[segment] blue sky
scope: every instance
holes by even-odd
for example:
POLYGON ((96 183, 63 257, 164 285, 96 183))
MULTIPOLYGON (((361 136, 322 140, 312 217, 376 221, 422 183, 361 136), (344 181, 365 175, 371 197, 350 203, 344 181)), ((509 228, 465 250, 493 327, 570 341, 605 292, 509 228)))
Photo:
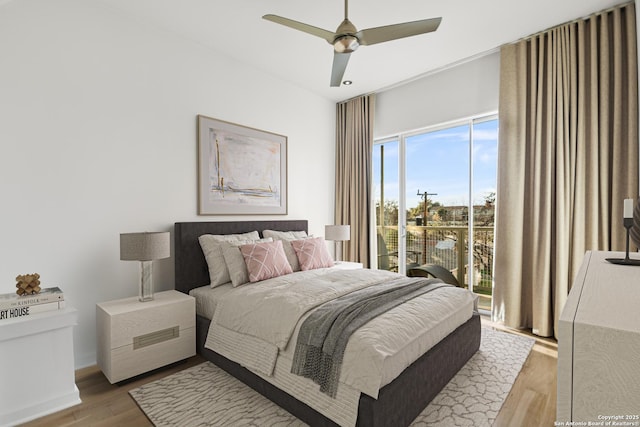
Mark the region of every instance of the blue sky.
MULTIPOLYGON (((406 138, 407 204, 408 209, 417 206, 423 199, 417 195, 418 189, 422 193, 426 191, 438 194, 430 197, 432 201, 437 201, 444 205, 466 205, 468 200, 469 138, 469 126, 465 125, 424 133, 406 138)), ((474 141, 473 148, 474 170, 474 204, 484 203, 484 197, 487 193, 496 191, 497 141, 497 120, 491 120, 474 125, 474 141)), ((385 144, 385 199, 398 200, 398 142, 385 144)), ((374 146, 374 192, 376 199, 380 199, 380 147, 374 146)))

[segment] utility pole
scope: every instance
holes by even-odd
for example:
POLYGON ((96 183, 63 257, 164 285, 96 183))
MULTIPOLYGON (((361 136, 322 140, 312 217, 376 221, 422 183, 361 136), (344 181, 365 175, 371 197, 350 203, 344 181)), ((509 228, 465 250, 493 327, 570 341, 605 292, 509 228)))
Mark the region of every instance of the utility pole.
POLYGON ((425 263, 427 262, 427 231, 428 221, 427 223, 428 215, 428 196, 433 195, 437 195, 437 193, 430 193, 427 191, 421 193, 419 189, 417 191, 417 195, 422 197, 424 201, 424 220, 423 224, 424 228, 423 230, 422 247, 422 262, 425 263))
POLYGON ((424 201, 424 226, 427 226, 428 212, 428 196, 432 195, 436 195, 439 193, 430 193, 427 191, 421 193, 419 189, 418 188, 417 195, 422 197, 424 201))

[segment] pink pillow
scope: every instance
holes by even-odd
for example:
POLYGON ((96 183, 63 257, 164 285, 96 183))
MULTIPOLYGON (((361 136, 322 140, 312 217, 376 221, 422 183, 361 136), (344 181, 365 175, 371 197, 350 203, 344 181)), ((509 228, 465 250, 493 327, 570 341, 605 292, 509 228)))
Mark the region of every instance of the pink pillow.
POLYGON ((282 241, 269 242, 249 244, 240 246, 240 250, 242 254, 246 264, 250 282, 255 282, 292 273, 293 272, 284 252, 282 241))
POLYGON ((334 262, 327 249, 324 238, 320 237, 291 241, 291 244, 295 251, 299 261, 301 270, 303 271, 334 266, 334 262))

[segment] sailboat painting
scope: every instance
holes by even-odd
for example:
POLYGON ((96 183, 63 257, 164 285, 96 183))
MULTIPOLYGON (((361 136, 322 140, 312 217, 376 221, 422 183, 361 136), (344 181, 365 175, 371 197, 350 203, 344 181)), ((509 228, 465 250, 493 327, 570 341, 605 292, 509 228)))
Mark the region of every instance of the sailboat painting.
POLYGON ((287 137, 199 115, 198 119, 199 215, 226 214, 287 214, 287 137))

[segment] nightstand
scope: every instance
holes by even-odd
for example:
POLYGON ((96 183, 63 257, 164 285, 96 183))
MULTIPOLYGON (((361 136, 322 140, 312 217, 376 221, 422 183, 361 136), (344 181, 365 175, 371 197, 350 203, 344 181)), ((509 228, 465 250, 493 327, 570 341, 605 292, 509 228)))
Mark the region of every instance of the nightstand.
POLYGON ((178 291, 171 290, 157 293, 152 301, 141 302, 135 297, 100 303, 96 307, 97 355, 97 363, 109 381, 115 383, 189 357, 195 355, 195 298, 178 291))

